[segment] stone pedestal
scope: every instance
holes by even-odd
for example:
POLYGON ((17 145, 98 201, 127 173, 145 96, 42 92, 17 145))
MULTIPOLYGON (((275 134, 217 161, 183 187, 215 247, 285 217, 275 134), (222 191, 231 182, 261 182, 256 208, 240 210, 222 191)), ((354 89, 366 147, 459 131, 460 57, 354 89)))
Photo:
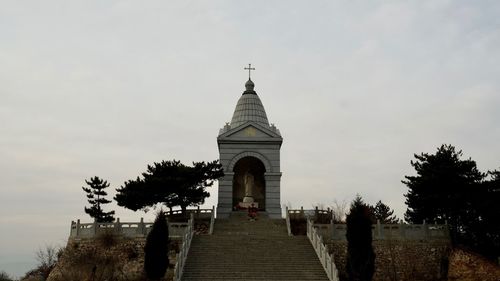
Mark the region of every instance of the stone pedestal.
POLYGON ((258 203, 256 202, 239 202, 238 207, 242 209, 247 209, 253 206, 254 207, 258 209, 259 207, 258 203))

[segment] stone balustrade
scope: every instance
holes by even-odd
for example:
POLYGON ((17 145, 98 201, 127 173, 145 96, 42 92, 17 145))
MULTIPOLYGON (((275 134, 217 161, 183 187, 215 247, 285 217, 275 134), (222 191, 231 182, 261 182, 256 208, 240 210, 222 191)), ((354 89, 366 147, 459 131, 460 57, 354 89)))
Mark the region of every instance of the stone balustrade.
MULTIPOLYGON (((407 224, 403 223, 395 224, 382 224, 378 222, 372 225, 372 234, 373 240, 450 240, 448 224, 441 225, 439 224, 427 224, 424 220, 424 224, 407 224)), ((291 210, 286 207, 286 217, 288 230, 290 228, 289 224, 291 219, 303 220, 310 219, 315 222, 314 226, 319 234, 326 239, 339 240, 346 240, 345 236, 347 227, 346 224, 334 224, 332 220, 328 223, 318 223, 315 219, 321 216, 330 215, 332 214, 331 210, 318 210, 318 208, 309 210, 304 210, 301 206, 301 209, 291 210)))
POLYGON ((335 264, 333 255, 329 253, 328 247, 324 244, 323 239, 318 233, 316 228, 313 223, 309 218, 307 221, 307 235, 326 273, 330 281, 338 281, 339 279, 338 272, 337 268, 335 264))
MULTIPOLYGON (((211 219, 214 215, 215 214, 214 210, 215 206, 210 209, 200 209, 199 207, 195 209, 187 209, 186 212, 186 216, 189 217, 193 214, 195 220, 202 219, 211 219)), ((171 211, 167 211, 168 216, 176 216, 183 215, 181 210, 175 210, 171 211)))
POLYGON ((177 254, 176 263, 174 269, 174 273, 173 280, 176 281, 181 281, 186 260, 194 233, 194 223, 193 214, 191 214, 191 218, 188 222, 188 224, 186 228, 186 230, 182 237, 182 245, 181 245, 179 253, 177 254))
POLYGON ((299 209, 288 209, 288 207, 286 207, 286 215, 292 220, 306 220, 304 219, 310 218, 314 220, 315 222, 318 218, 323 217, 327 217, 331 218, 333 214, 332 210, 328 209, 326 210, 320 209, 317 207, 314 209, 305 209, 302 207, 299 209))
MULTIPOLYGON (((121 236, 134 238, 135 237, 146 237, 154 223, 144 222, 142 218, 140 222, 120 222, 119 217, 115 222, 109 223, 100 223, 96 222, 90 223, 81 223, 79 219, 71 222, 70 238, 91 238, 103 233, 110 233, 121 236)), ((169 227, 169 237, 182 237, 188 224, 189 223, 168 223, 169 227)))
MULTIPOLYGON (((81 223, 79 219, 71 222, 70 233, 70 238, 91 238, 102 233, 110 233, 121 236, 128 237, 146 237, 150 230, 153 224, 152 222, 144 222, 143 218, 138 222, 121 222, 118 217, 115 222, 107 223, 100 223, 96 222, 88 223, 81 223)), ((210 219, 210 235, 213 228, 214 214, 215 216, 214 208, 210 209, 201 209, 196 209, 186 210, 189 217, 196 219, 210 219)), ((188 222, 169 222, 169 237, 175 237, 180 238, 184 235, 188 226, 188 222)), ((168 215, 177 215, 181 213, 180 211, 174 211, 168 215)))
MULTIPOLYGON (((446 240, 450 240, 448 225, 429 224, 424 223, 422 224, 384 224, 378 223, 372 225, 372 234, 373 240, 440 240, 438 239, 446 240)), ((326 225, 328 231, 325 233, 330 233, 330 238, 333 240, 345 240, 347 227, 346 224, 335 224, 331 223, 330 225, 326 225)), ((325 227, 324 225, 318 225, 318 227, 325 227)), ((320 230, 324 235, 325 231, 320 230)))

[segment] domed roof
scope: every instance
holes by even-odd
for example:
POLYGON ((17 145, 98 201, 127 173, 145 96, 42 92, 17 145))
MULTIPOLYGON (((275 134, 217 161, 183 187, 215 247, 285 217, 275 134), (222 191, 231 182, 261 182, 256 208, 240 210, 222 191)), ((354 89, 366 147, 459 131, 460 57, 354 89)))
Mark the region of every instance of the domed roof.
POLYGON ((249 79, 245 84, 246 91, 244 92, 250 91, 254 91, 254 87, 255 85, 251 79, 249 79))
POLYGON ((269 127, 269 123, 267 117, 264 107, 260 99, 254 90, 254 83, 249 79, 245 85, 246 89, 238 101, 229 127, 233 128, 237 127, 249 121, 252 121, 258 123, 267 127, 269 127))

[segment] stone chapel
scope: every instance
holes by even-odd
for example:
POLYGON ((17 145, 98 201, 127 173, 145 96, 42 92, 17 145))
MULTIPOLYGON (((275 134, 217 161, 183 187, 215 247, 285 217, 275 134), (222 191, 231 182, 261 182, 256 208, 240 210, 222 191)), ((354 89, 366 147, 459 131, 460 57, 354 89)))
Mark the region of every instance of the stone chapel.
MULTIPOLYGON (((263 105, 255 90, 255 83, 249 78, 235 108, 231 121, 220 130, 217 139, 220 160, 226 176, 219 180, 218 203, 216 210, 217 218, 214 217, 213 209, 190 210, 191 218, 188 222, 169 222, 169 237, 177 240, 179 251, 176 255, 173 276, 175 281, 221 281, 234 280, 259 281, 263 280, 284 281, 339 281, 339 274, 345 274, 347 249, 346 224, 322 223, 319 217, 333 218, 331 211, 321 210, 309 210, 307 217, 303 209, 286 211, 286 217, 282 219, 280 183, 281 178, 280 151, 283 140, 279 130, 269 122, 263 105), (203 225, 209 225, 203 232, 203 225)), ((420 280, 442 280, 443 262, 448 259, 450 240, 447 225, 416 225, 396 224, 386 225, 378 223, 373 225, 374 249, 378 260, 374 280, 387 280, 390 275, 395 280, 416 280, 414 276, 424 276, 420 280)), ((68 245, 86 243, 78 247, 65 247, 72 251, 96 248, 115 255, 119 249, 128 250, 131 244, 136 249, 143 248, 150 228, 141 219, 140 223, 122 223, 118 220, 112 223, 88 223, 72 222, 68 245), (90 239, 101 233, 111 233, 133 238, 118 241, 127 241, 124 248, 104 247, 90 239)), ((138 255, 133 264, 128 257, 121 272, 127 272, 127 276, 142 275, 144 256, 138 255)), ((74 272, 73 263, 60 261, 59 266, 74 272)), ((52 274, 48 280, 58 280, 52 274)), ((89 263, 84 263, 86 270, 89 263)), ((248 71, 253 70, 249 64, 248 71)))
POLYGON ((280 186, 281 174, 280 165, 280 150, 283 140, 279 130, 274 125, 269 123, 265 109, 259 97, 254 89, 256 84, 250 78, 245 84, 245 89, 237 103, 230 123, 226 124, 220 131, 217 139, 220 161, 223 166, 225 176, 219 182, 217 213, 217 218, 227 218, 233 210, 255 207, 261 212, 266 212, 270 218, 281 219, 280 186))

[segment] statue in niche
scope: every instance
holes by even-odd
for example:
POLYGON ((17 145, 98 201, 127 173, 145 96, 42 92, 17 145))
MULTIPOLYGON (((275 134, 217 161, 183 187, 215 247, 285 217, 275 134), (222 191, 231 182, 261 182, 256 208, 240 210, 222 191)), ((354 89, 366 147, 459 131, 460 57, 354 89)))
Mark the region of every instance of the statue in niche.
POLYGON ((243 179, 245 190, 245 197, 243 198, 243 202, 246 203, 253 203, 254 201, 253 195, 254 181, 254 176, 249 172, 251 171, 247 170, 243 177, 243 179))

